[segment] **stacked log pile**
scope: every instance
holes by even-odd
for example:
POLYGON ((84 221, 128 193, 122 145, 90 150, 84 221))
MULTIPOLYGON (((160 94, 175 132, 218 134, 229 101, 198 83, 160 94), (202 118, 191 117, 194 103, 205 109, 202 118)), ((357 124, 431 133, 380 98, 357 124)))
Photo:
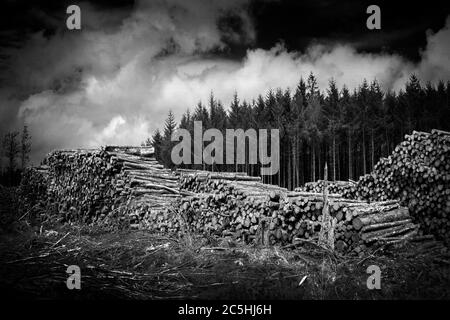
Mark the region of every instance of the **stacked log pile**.
POLYGON ((264 231, 268 229, 265 224, 273 209, 278 206, 282 194, 286 193, 287 189, 261 183, 260 177, 252 177, 242 173, 217 173, 204 171, 186 170, 179 169, 180 181, 180 188, 195 193, 195 195, 185 198, 180 209, 185 216, 187 224, 192 230, 236 237, 248 242, 264 242, 264 231))
MULTIPOLYGON (((354 181, 328 181, 327 184, 329 192, 342 195, 343 198, 350 199, 356 199, 357 195, 356 182, 354 181)), ((315 182, 306 182, 303 186, 295 188, 295 192, 308 192, 319 193, 323 192, 324 186, 324 180, 319 180, 315 182)))
POLYGON ((402 205, 407 206, 415 222, 420 224, 422 233, 430 233, 441 239, 448 240, 450 237, 450 133, 437 130, 434 130, 430 133, 414 131, 411 135, 407 135, 402 143, 396 147, 393 153, 387 158, 381 159, 376 165, 372 173, 361 177, 357 185, 357 194, 359 198, 374 201, 380 201, 392 199, 400 199, 402 205))
MULTIPOLYGON (((109 147, 100 149, 64 150, 52 152, 45 160, 43 166, 29 171, 24 175, 21 188, 25 203, 31 205, 43 203, 62 217, 63 222, 77 221, 107 225, 131 226, 135 228, 154 229, 164 232, 179 233, 187 230, 224 236, 228 235, 250 242, 269 244, 287 244, 302 240, 314 240, 320 231, 323 205, 323 181, 308 184, 292 192, 276 186, 263 184, 259 177, 252 177, 242 173, 224 173, 179 169, 175 173, 165 168, 154 159, 152 149, 143 147, 109 147)), ((329 211, 335 223, 335 247, 341 251, 355 250, 360 251, 375 243, 392 243, 411 238, 417 234, 417 228, 404 205, 425 210, 426 204, 433 208, 448 208, 448 144, 442 144, 442 139, 448 142, 448 136, 439 131, 431 134, 415 133, 395 151, 390 158, 380 161, 372 175, 364 177, 356 185, 352 182, 331 182, 328 187, 329 211), (391 199, 407 194, 406 190, 415 196, 416 202, 407 197, 401 202, 391 199), (434 190, 423 198, 423 190, 434 190), (368 199, 371 203, 353 198, 357 197, 368 199), (433 150, 436 143, 442 148, 433 150)))
POLYGON ((33 201, 30 196, 36 198, 30 190, 36 185, 36 181, 45 185, 45 194, 43 198, 48 212, 53 206, 55 212, 62 218, 62 222, 81 222, 105 225, 143 227, 152 227, 166 231, 169 225, 170 215, 169 208, 181 196, 177 186, 177 178, 170 170, 165 168, 157 162, 153 156, 153 148, 143 147, 119 147, 110 146, 99 149, 60 150, 50 153, 43 162, 43 166, 31 170, 23 176, 21 189, 25 202, 32 205, 33 201))
POLYGON ((150 153, 148 148, 139 148, 134 152, 120 148, 107 147, 106 150, 111 157, 111 161, 120 164, 120 173, 115 177, 120 177, 119 181, 125 191, 126 201, 121 204, 119 211, 120 215, 129 217, 131 227, 142 229, 154 229, 164 232, 180 232, 180 223, 172 208, 177 206, 179 200, 182 195, 179 191, 178 184, 178 177, 174 175, 172 171, 159 164, 153 156, 152 147, 150 153))
MULTIPOLYGON (((195 231, 234 236, 248 242, 257 242, 265 244, 289 244, 301 240, 316 240, 321 228, 322 210, 324 205, 322 193, 306 192, 289 192, 285 189, 261 183, 257 180, 249 181, 251 177, 241 174, 229 173, 223 174, 189 170, 179 170, 181 187, 197 194, 183 200, 180 212, 184 213, 187 224, 195 231)), ((367 203, 366 201, 345 199, 339 194, 330 193, 328 197, 330 214, 335 220, 335 246, 339 251, 346 252, 352 250, 358 252, 375 243, 394 243, 416 236, 418 227, 412 223, 406 208, 400 206, 399 201, 390 201, 367 203)))
MULTIPOLYGON (((375 202, 369 203, 364 201, 344 199, 339 194, 330 194, 328 203, 330 215, 335 221, 335 248, 340 251, 354 250, 358 252, 375 243, 395 243, 411 238, 417 234, 418 226, 413 224, 408 213, 408 209, 400 206, 398 201, 375 202)), ((321 227, 322 209, 324 205, 322 194, 302 192, 290 192, 280 205, 281 213, 274 214, 275 220, 273 228, 278 230, 276 236, 286 242, 294 242, 299 239, 307 239, 311 240, 316 238, 321 227)))

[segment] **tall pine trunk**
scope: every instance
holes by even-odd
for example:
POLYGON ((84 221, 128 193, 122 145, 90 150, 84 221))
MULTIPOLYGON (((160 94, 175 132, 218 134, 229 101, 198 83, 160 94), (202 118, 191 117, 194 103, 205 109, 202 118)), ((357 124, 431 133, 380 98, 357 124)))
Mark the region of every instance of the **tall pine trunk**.
POLYGON ((292 171, 291 164, 292 166, 291 161, 291 154, 290 156, 288 152, 288 169, 287 173, 288 177, 287 176, 288 180, 288 189, 291 190, 292 188, 292 171))
POLYGON ((374 136, 374 129, 372 129, 371 132, 371 170, 373 169, 375 160, 375 153, 374 136))
POLYGON ((294 142, 291 149, 292 151, 292 160, 293 162, 292 167, 293 185, 292 184, 293 188, 298 182, 297 177, 297 138, 295 135, 294 140, 294 142))
POLYGON ((366 153, 365 136, 365 129, 363 126, 362 135, 362 145, 363 163, 363 174, 366 174, 367 170, 366 172, 366 153))
POLYGON ((386 158, 390 153, 390 144, 389 139, 388 130, 386 127, 385 131, 386 145, 386 150, 387 148, 386 155, 385 154, 386 158))
POLYGON ((333 181, 337 180, 336 179, 336 140, 334 132, 334 129, 333 131, 333 136, 332 149, 333 167, 333 181))
POLYGON ((314 183, 316 177, 315 172, 315 146, 313 141, 311 148, 312 166, 312 180, 314 183))
MULTIPOLYGON (((322 168, 321 159, 322 151, 322 147, 320 143, 319 144, 318 157, 318 174, 319 180, 322 176, 322 171, 321 173, 322 168)), ((326 156, 325 159, 326 161, 326 156)))
POLYGON ((348 172, 349 170, 348 175, 349 179, 353 179, 352 168, 352 152, 351 135, 351 129, 348 129, 348 172))

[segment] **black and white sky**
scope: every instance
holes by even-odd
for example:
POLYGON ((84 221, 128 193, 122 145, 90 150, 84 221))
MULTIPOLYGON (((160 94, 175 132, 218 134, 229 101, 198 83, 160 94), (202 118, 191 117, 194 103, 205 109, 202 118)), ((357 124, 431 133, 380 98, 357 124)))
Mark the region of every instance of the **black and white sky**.
POLYGON ((450 13, 448 1, 427 1, 415 3, 404 1, 348 1, 326 0, 287 1, 265 0, 100 0, 93 1, 3 0, 0 5, 0 133, 19 128, 25 124, 29 126, 33 139, 32 160, 37 163, 48 151, 59 148, 94 147, 107 144, 140 144, 156 127, 161 127, 169 109, 178 117, 188 108, 193 109, 199 100, 206 102, 212 90, 227 106, 236 90, 242 99, 251 100, 273 88, 294 88, 301 77, 313 72, 318 78, 321 89, 325 89, 330 78, 334 78, 339 86, 356 87, 365 78, 370 81, 376 78, 386 90, 400 90, 411 73, 416 73, 422 81, 450 80, 450 13), (75 3, 81 7, 82 30, 67 30, 66 25, 66 7, 75 3), (381 30, 366 29, 366 7, 376 3, 381 9, 381 30))

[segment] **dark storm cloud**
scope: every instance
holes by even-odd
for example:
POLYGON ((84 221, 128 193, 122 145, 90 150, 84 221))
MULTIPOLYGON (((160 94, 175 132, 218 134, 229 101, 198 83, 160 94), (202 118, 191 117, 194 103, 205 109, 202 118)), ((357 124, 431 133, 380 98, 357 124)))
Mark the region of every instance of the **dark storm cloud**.
POLYGON ((430 29, 435 32, 444 27, 447 16, 450 12, 450 5, 448 1, 431 1, 423 2, 399 1, 337 0, 318 0, 294 1, 268 1, 254 6, 255 23, 258 36, 257 41, 259 47, 270 48, 278 41, 283 40, 287 47, 292 50, 303 51, 313 43, 330 41, 334 43, 356 43, 359 50, 374 52, 386 51, 398 53, 410 59, 417 61, 420 57, 418 48, 423 48, 426 44, 426 31, 430 29), (366 8, 372 4, 380 5, 382 18, 382 30, 373 31, 366 29, 366 8))
POLYGON ((72 32, 65 30, 64 14, 59 27, 52 31, 44 27, 28 34, 19 46, 4 46, 0 52, 6 57, 2 66, 2 87, 0 94, 2 129, 9 129, 24 122, 28 124, 34 136, 36 156, 53 148, 64 146, 97 145, 105 143, 139 143, 168 110, 167 97, 161 96, 163 86, 177 70, 179 66, 193 59, 201 59, 202 54, 224 49, 231 42, 250 43, 254 37, 252 25, 245 9, 246 1, 237 0, 225 1, 198 1, 168 0, 164 1, 137 1, 131 8, 102 8, 89 2, 79 3, 82 11, 83 30, 72 32))

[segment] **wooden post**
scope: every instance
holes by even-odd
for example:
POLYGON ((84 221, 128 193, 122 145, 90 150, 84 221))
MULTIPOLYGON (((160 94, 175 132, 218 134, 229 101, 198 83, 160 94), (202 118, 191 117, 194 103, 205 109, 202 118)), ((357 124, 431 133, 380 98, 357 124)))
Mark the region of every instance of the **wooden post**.
POLYGON ((325 163, 324 174, 323 204, 322 215, 322 224, 321 229, 319 235, 319 243, 325 245, 334 250, 334 233, 335 221, 333 221, 329 213, 328 194, 328 170, 327 163, 325 163))

